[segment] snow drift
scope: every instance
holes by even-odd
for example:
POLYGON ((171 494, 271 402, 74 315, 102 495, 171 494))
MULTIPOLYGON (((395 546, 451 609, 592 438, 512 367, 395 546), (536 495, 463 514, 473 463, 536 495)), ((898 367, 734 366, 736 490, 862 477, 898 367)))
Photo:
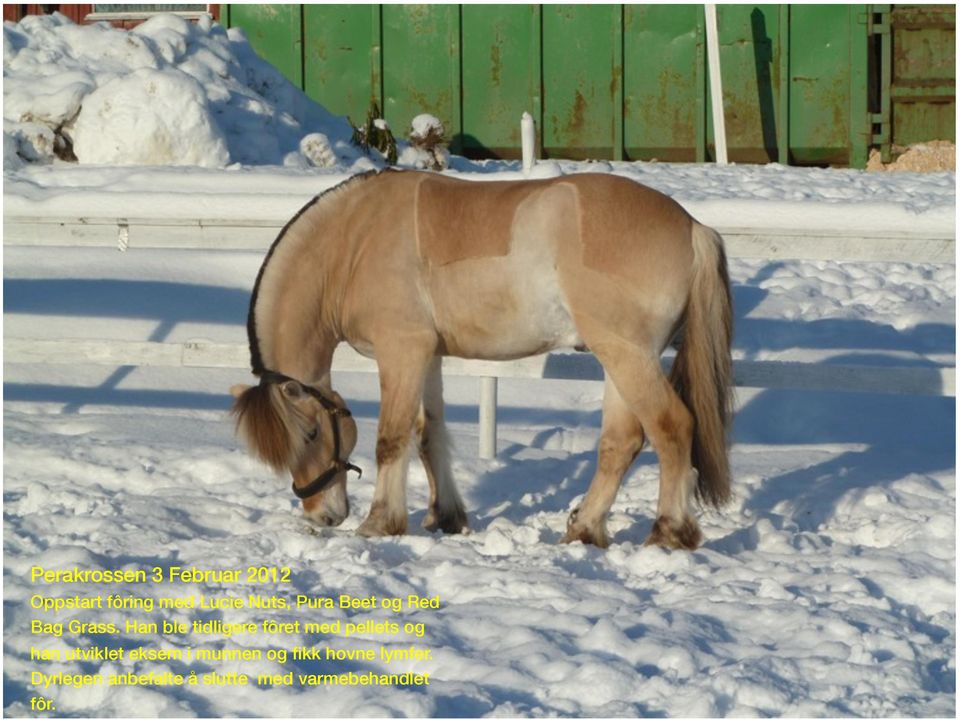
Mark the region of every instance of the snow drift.
POLYGON ((78 26, 60 13, 44 16, 27 16, 19 24, 4 23, 4 163, 7 169, 26 162, 51 162, 54 156, 69 157, 70 150, 81 164, 227 166, 233 164, 311 166, 319 155, 329 165, 329 152, 301 152, 301 141, 307 136, 320 134, 345 170, 363 156, 350 143, 351 128, 346 118, 334 116, 287 81, 276 69, 257 56, 239 29, 225 29, 206 16, 194 24, 172 14, 157 15, 130 31, 121 31, 104 24, 78 26))

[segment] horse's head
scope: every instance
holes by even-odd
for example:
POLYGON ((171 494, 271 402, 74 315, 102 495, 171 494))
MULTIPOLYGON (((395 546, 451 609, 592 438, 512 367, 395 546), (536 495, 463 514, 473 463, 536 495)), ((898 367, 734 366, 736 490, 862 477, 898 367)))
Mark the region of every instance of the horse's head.
POLYGON ((255 386, 236 385, 230 389, 235 401, 231 412, 236 416, 237 429, 255 456, 278 472, 289 470, 293 478, 293 491, 301 499, 306 515, 324 526, 337 526, 349 515, 349 503, 346 490, 346 477, 350 469, 359 470, 347 460, 357 441, 356 425, 342 398, 331 390, 322 390, 277 373, 265 372, 260 384, 255 386))

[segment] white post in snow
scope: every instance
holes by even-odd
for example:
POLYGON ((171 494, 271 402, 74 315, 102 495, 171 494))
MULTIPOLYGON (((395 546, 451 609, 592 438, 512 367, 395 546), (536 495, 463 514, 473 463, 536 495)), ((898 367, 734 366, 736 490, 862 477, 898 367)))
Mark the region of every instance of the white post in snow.
POLYGON ((728 163, 723 106, 719 51, 716 9, 716 4, 705 4, 705 8, 708 67, 711 91, 711 102, 716 151, 716 163, 724 165, 728 163))
POLYGON ((479 427, 479 457, 483 459, 494 459, 496 455, 497 433, 497 395, 498 377, 485 376, 480 378, 479 427))
MULTIPOLYGON (((497 404, 498 378, 494 376, 485 376, 480 378, 479 417, 479 457, 483 459, 494 459, 496 455, 497 435, 497 404)), ((522 169, 525 177, 530 177, 534 166, 535 134, 534 120, 529 112, 523 112, 521 120, 522 169)))
POLYGON ((521 119, 522 166, 525 176, 529 177, 534 165, 535 135, 535 125, 532 117, 528 112, 524 112, 521 119))

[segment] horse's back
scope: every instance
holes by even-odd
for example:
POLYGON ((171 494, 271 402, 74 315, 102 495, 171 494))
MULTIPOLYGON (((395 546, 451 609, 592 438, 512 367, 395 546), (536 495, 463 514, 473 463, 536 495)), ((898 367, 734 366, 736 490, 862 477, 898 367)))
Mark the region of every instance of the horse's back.
POLYGON ((679 266, 688 267, 692 254, 690 239, 692 219, 678 203, 660 192, 625 178, 607 174, 583 174, 561 178, 560 182, 571 185, 576 190, 581 257, 585 267, 606 274, 643 282, 656 277, 672 276, 679 266))
POLYGON ((682 312, 692 274, 691 218, 674 200, 628 179, 606 174, 578 174, 543 180, 513 181, 466 181, 429 173, 386 172, 363 183, 350 203, 353 232, 371 222, 379 236, 356 239, 374 246, 367 256, 381 271, 365 275, 374 283, 362 294, 363 304, 393 325, 402 320, 427 325, 438 335, 440 353, 487 359, 517 357, 583 343, 580 322, 600 320, 617 334, 662 343, 682 312), (389 221, 370 219, 372 207, 389 216, 389 221))
POLYGON ((577 232, 574 196, 570 189, 542 181, 490 182, 466 182, 436 176, 424 179, 419 189, 417 205, 418 246, 425 269, 425 280, 444 353, 467 357, 493 359, 526 356, 559 347, 581 343, 562 292, 558 274, 559 246, 577 232))

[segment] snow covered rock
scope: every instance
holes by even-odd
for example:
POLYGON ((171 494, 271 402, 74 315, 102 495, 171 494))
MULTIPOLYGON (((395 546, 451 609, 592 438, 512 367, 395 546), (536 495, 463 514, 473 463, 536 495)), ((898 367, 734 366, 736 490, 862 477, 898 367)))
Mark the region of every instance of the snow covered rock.
POLYGON ((303 137, 300 143, 300 154, 313 165, 319 167, 331 167, 335 165, 337 160, 336 156, 331 147, 328 137, 321 133, 312 133, 303 137))

